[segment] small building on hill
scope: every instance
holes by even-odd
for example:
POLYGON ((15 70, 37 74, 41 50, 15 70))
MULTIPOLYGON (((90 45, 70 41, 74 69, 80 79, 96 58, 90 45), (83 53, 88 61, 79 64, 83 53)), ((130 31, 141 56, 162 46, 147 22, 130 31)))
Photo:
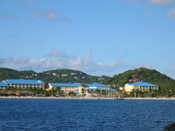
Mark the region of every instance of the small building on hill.
POLYGON ((129 79, 128 82, 142 82, 142 80, 138 79, 129 79))
POLYGON ((8 85, 8 87, 13 88, 19 88, 23 89, 32 88, 37 88, 44 89, 45 87, 45 83, 43 81, 39 80, 33 80, 19 79, 8 79, 10 80, 5 80, 2 82, 8 85))
POLYGON ((146 91, 155 90, 159 90, 159 86, 155 84, 144 82, 137 82, 133 83, 129 83, 125 84, 125 86, 123 88, 124 91, 129 92, 127 93, 134 91, 132 90, 146 91))

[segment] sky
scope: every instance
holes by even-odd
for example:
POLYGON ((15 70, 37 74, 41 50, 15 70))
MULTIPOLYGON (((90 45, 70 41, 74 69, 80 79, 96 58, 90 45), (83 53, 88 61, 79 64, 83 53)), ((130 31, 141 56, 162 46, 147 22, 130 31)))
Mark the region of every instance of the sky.
POLYGON ((99 75, 112 75, 120 73, 127 70, 142 67, 159 70, 161 72, 175 78, 175 24, 175 0, 0 0, 0 67, 6 67, 21 70, 33 70, 37 72, 54 69, 61 69, 66 68, 80 70, 90 74, 99 75))

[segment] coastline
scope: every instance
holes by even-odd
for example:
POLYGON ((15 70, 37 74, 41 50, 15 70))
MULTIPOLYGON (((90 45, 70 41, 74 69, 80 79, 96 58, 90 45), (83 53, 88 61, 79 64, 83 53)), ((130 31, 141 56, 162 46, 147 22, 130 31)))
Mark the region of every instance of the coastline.
POLYGON ((67 97, 69 96, 65 97, 53 97, 55 96, 47 97, 37 97, 33 96, 35 97, 29 96, 7 96, 3 97, 5 96, 0 96, 0 99, 63 99, 76 100, 76 99, 81 100, 114 100, 117 98, 111 97, 67 97))
POLYGON ((126 97, 124 98, 122 99, 124 100, 175 100, 175 97, 126 97))
POLYGON ((0 96, 0 99, 65 99, 72 100, 70 99, 74 100, 78 99, 79 100, 175 100, 175 97, 126 97, 122 98, 112 97, 52 97, 54 96, 48 97, 44 97, 28 96, 0 96))

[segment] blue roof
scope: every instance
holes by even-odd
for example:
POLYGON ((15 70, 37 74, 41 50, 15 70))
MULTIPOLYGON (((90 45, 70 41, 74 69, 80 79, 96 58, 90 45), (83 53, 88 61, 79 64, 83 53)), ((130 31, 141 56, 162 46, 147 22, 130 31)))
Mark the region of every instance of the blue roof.
POLYGON ((99 90, 101 90, 112 89, 112 88, 106 85, 98 83, 94 83, 92 84, 83 84, 86 86, 91 87, 95 87, 99 90))
POLYGON ((92 87, 105 88, 111 88, 103 84, 93 83, 95 84, 87 84, 73 83, 50 83, 51 86, 56 87, 78 87, 83 86, 92 87))
POLYGON ((98 87, 96 88, 88 88, 89 92, 90 91, 102 90, 106 90, 115 91, 117 90, 109 87, 98 87))
POLYGON ((11 79, 7 80, 2 81, 8 84, 44 84, 44 82, 40 80, 33 80, 19 79, 11 79))
POLYGON ((51 86, 56 87, 78 87, 82 85, 79 83, 50 83, 51 86))
POLYGON ((133 83, 128 83, 129 85, 140 86, 148 86, 151 87, 149 86, 154 87, 158 87, 158 85, 153 84, 145 82, 137 82, 133 83))
POLYGON ((104 88, 109 86, 106 85, 97 83, 92 83, 94 84, 83 84, 89 87, 104 87, 104 88))
POLYGON ((0 82, 0 87, 8 86, 7 85, 7 84, 3 82, 0 82))

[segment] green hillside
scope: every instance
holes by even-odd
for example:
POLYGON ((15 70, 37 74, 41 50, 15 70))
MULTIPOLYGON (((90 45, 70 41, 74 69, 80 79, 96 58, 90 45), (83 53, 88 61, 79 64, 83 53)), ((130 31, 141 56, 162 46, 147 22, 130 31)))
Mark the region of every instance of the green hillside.
POLYGON ((16 78, 20 78, 20 73, 17 71, 12 69, 6 68, 0 68, 0 81, 4 80, 5 79, 11 79, 16 78))
POLYGON ((144 68, 137 68, 139 69, 130 70, 120 74, 116 75, 109 80, 104 81, 104 83, 112 85, 115 85, 117 87, 124 86, 124 84, 128 82, 131 79, 138 79, 143 81, 148 82, 159 85, 160 87, 160 94, 166 95, 173 92, 175 93, 175 80, 155 70, 144 68))
POLYGON ((79 83, 88 83, 101 82, 105 79, 109 79, 109 77, 103 76, 95 76, 89 75, 83 72, 75 70, 65 69, 51 70, 43 72, 38 73, 31 70, 22 71, 18 71, 13 69, 4 68, 0 68, 0 81, 7 79, 20 79, 18 78, 25 79, 37 79, 42 80, 46 82, 63 82, 72 83, 70 82, 79 83))
POLYGON ((100 77, 89 75, 83 72, 75 70, 65 69, 62 69, 58 70, 52 70, 40 73, 39 75, 39 79, 41 79, 45 81, 52 82, 77 82, 75 83, 80 82, 86 83, 86 82, 90 83, 95 82, 99 82, 105 79, 102 78, 104 77, 100 77))

